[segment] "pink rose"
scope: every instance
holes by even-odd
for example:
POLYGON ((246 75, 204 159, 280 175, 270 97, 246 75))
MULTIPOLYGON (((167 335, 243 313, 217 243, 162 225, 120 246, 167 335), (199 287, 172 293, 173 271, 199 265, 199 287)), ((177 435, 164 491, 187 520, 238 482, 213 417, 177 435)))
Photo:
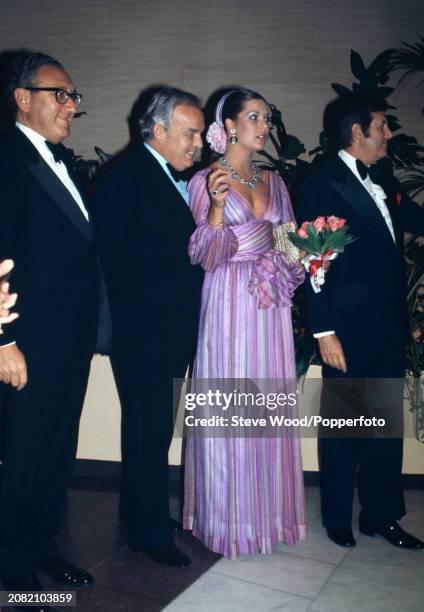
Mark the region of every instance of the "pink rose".
POLYGON ((313 226, 316 232, 320 232, 324 229, 326 228, 326 220, 324 216, 320 216, 316 218, 313 223, 313 226))
POLYGON ((301 224, 301 228, 303 228, 306 232, 308 228, 308 227, 313 224, 312 223, 311 221, 306 221, 301 224))
POLYGON ((330 230, 330 231, 334 232, 343 227, 346 223, 346 219, 341 218, 334 216, 329 216, 327 219, 327 223, 330 230))
POLYGON ((299 237, 303 239, 308 237, 307 231, 304 228, 302 223, 302 227, 299 228, 296 232, 296 233, 299 237))

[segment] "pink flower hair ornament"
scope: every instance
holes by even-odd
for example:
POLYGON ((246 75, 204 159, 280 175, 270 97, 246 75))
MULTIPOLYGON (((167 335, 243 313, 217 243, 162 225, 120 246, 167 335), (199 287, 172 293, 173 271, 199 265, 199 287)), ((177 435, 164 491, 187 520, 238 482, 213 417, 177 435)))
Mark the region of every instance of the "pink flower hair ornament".
POLYGON ((217 105, 215 117, 215 121, 209 126, 206 136, 206 139, 212 150, 220 154, 224 154, 227 147, 228 139, 222 119, 222 109, 225 102, 229 95, 233 93, 236 90, 231 90, 222 96, 217 105))

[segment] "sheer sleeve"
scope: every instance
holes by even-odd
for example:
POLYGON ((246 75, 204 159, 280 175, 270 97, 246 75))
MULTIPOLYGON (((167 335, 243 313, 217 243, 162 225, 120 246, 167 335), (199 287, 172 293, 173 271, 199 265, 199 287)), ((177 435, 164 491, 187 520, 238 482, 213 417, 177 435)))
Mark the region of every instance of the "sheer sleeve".
POLYGON ((188 187, 189 195, 189 205, 196 223, 197 228, 191 237, 188 249, 191 263, 194 264, 199 264, 207 271, 212 271, 230 259, 238 251, 238 242, 236 237, 232 230, 227 226, 216 229, 212 228, 207 222, 207 218, 209 210, 210 202, 206 187, 206 181, 209 170, 202 170, 195 175, 190 182, 188 187))
POLYGON ((276 182, 277 182, 276 189, 279 193, 279 200, 281 203, 281 222, 283 223, 294 222, 297 227, 296 219, 294 214, 290 197, 288 190, 283 180, 278 176, 274 174, 276 182))

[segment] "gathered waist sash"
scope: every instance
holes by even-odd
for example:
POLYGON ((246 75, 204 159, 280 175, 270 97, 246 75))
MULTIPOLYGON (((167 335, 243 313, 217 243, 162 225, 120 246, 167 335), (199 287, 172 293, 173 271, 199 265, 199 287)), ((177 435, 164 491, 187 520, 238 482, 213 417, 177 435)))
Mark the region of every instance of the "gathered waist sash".
POLYGON ((282 253, 274 250, 274 244, 272 231, 273 227, 271 222, 263 220, 255 220, 243 224, 229 227, 238 240, 238 250, 229 260, 229 262, 253 262, 252 271, 247 288, 250 294, 258 299, 258 308, 265 309, 281 306, 290 306, 292 293, 298 282, 294 279, 282 253))
POLYGON ((239 225, 229 227, 236 237, 238 245, 238 251, 230 258, 229 262, 240 262, 255 261, 258 256, 273 249, 272 223, 268 221, 256 220, 239 225))

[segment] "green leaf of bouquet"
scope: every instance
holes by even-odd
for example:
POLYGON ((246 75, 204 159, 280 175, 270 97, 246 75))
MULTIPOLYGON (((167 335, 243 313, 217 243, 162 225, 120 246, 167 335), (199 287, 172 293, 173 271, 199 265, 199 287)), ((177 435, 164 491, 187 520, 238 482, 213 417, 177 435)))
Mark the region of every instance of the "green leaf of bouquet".
POLYGON ((316 253, 322 253, 323 244, 322 239, 322 235, 314 230, 313 226, 312 224, 307 227, 307 229, 308 237, 310 241, 311 247, 311 251, 309 252, 316 253))
POLYGON ((326 247, 334 250, 338 250, 343 251, 344 247, 349 244, 355 240, 355 238, 347 233, 349 229, 348 225, 343 227, 339 229, 334 232, 330 233, 326 241, 326 247))
POLYGON ((306 250, 306 244, 308 241, 308 239, 303 239, 300 237, 294 232, 289 232, 288 235, 289 240, 297 247, 301 249, 302 250, 306 250))

